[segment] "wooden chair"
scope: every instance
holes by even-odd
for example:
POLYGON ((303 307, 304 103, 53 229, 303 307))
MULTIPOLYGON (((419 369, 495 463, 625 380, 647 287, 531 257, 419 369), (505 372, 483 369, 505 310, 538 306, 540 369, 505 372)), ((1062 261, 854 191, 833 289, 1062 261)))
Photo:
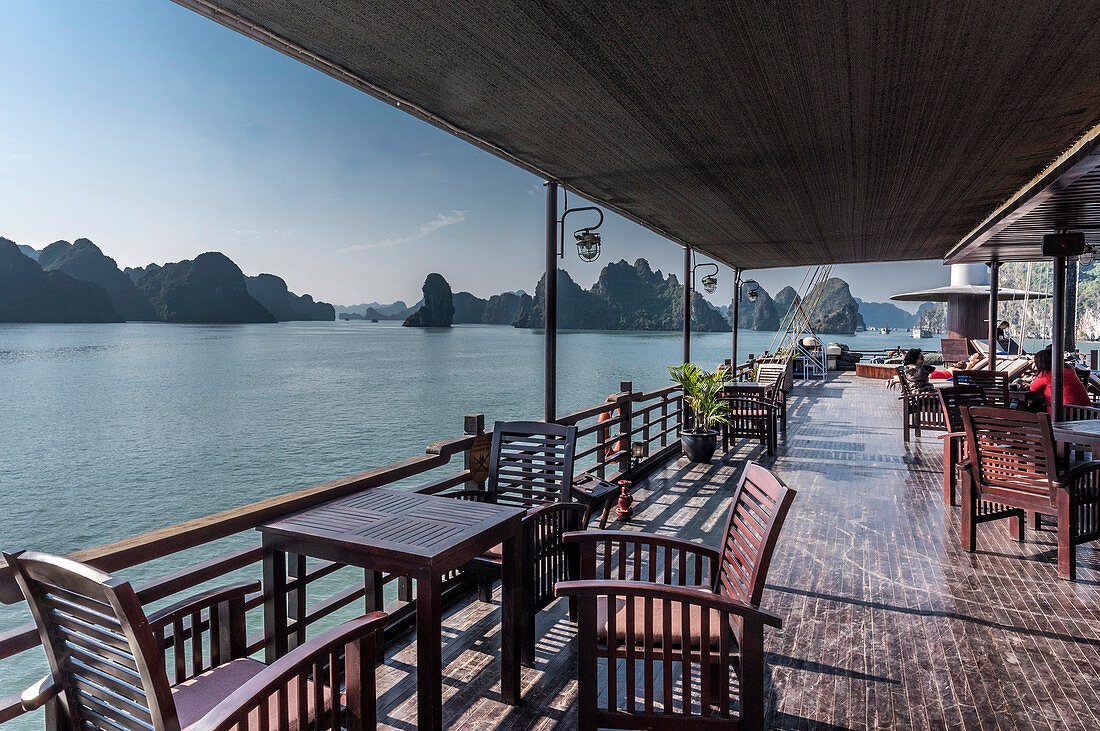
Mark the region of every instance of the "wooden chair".
POLYGON ((769 471, 749 461, 737 487, 718 549, 666 536, 628 531, 587 531, 567 534, 565 540, 580 547, 582 580, 558 583, 557 594, 579 599, 578 652, 579 728, 765 728, 763 626, 782 627, 779 616, 758 608, 772 554, 795 493, 769 471), (737 680, 737 693, 731 692, 733 674, 737 680), (618 661, 625 661, 625 674, 618 671, 618 661), (735 713, 731 697, 740 697, 735 713))
POLYGON ((905 366, 900 366, 896 369, 902 395, 898 397, 902 404, 903 426, 903 439, 906 443, 910 441, 910 431, 920 438, 923 429, 938 431, 947 429, 938 398, 934 391, 918 392, 912 389, 905 376, 905 366))
POLYGON ((978 523, 1006 518, 1010 519, 1010 532, 1017 541, 1024 539, 1024 511, 1056 516, 1058 537, 1058 574, 1062 579, 1076 580, 1076 544, 1100 538, 1100 461, 1088 462, 1063 470, 1058 460, 1049 417, 1046 413, 1033 414, 1007 409, 974 407, 962 409, 969 457, 962 474, 962 543, 964 550, 975 551, 976 527, 978 523))
POLYGON ((279 729, 314 723, 317 728, 375 729, 375 646, 387 622, 387 614, 378 611, 345 623, 296 648, 268 667, 247 657, 245 631, 245 594, 259 589, 259 583, 240 584, 212 590, 146 617, 131 584, 80 563, 41 552, 3 553, 31 609, 50 667, 50 675, 22 695, 23 708, 32 710, 50 702, 46 727, 116 731, 218 731, 231 729, 279 729), (168 682, 166 651, 171 650, 174 682, 168 682))
POLYGON ((787 422, 788 375, 792 366, 788 363, 761 363, 757 365, 756 380, 757 384, 773 386, 772 399, 778 409, 778 414, 782 433, 786 435, 787 422))
POLYGON ((728 406, 728 423, 721 426, 724 451, 729 451, 732 439, 742 437, 759 440, 766 449, 769 456, 774 456, 777 446, 777 426, 779 422, 780 407, 777 403, 777 394, 780 390, 775 387, 764 389, 758 386, 729 385, 724 388, 723 397, 728 406))
POLYGON ((994 371, 986 370, 958 370, 953 372, 952 379, 954 386, 968 385, 977 386, 985 392, 988 405, 999 408, 1009 408, 1010 400, 1008 385, 1009 379, 1008 373, 998 370, 994 371))
POLYGON ((977 386, 971 385, 945 387, 938 390, 938 397, 948 431, 945 435, 940 436, 944 443, 943 467, 944 487, 944 501, 946 505, 953 506, 957 504, 957 466, 965 459, 966 449, 965 432, 962 417, 962 409, 973 406, 987 406, 988 402, 984 391, 977 386))
MULTIPOLYGON (((537 613, 555 600, 554 582, 576 577, 576 550, 566 546, 561 538, 565 533, 582 529, 586 505, 571 501, 577 427, 542 422, 497 422, 494 426, 489 471, 486 490, 467 490, 441 493, 449 497, 523 507, 528 510, 523 522, 522 558, 524 594, 519 612, 522 638, 521 658, 524 663, 533 664, 535 655, 535 621, 537 613)), ((490 602, 493 583, 502 577, 501 545, 465 568, 477 575, 479 599, 490 602)))

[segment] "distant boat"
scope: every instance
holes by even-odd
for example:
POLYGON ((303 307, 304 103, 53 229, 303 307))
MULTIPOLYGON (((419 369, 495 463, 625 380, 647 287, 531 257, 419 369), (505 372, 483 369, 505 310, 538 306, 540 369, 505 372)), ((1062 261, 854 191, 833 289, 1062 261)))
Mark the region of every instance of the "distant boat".
POLYGON ((891 331, 889 327, 882 327, 879 332, 882 334, 890 334, 891 331))
POLYGON ((372 318, 371 321, 373 323, 377 323, 380 321, 376 318, 372 318))
POLYGON ((913 328, 912 333, 912 338, 931 338, 932 334, 919 328, 913 328))

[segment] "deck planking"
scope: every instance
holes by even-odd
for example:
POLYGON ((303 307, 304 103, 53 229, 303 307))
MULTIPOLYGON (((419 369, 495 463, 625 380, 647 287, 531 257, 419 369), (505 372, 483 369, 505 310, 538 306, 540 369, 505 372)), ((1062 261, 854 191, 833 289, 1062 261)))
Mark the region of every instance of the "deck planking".
MULTIPOLYGON (((977 552, 970 555, 960 548, 958 510, 942 506, 941 441, 928 434, 904 446, 899 404, 880 382, 840 373, 823 382, 800 382, 790 400, 788 433, 774 458, 765 458, 759 446, 742 440, 740 449, 715 458, 713 465, 692 465, 680 459, 635 486, 636 517, 625 527, 716 543, 740 468, 748 457, 768 466, 799 492, 775 553, 762 605, 784 618, 784 629, 766 632, 767 671, 766 688, 771 727, 785 729, 954 728, 977 729, 1100 729, 1100 551, 1093 544, 1079 547, 1079 579, 1075 584, 1057 579, 1055 533, 1049 526, 1037 532, 1029 529, 1024 544, 1009 540, 1006 524, 980 525, 977 552)), ((536 664, 522 671, 523 704, 514 707, 499 703, 499 587, 491 604, 462 600, 444 615, 444 726, 453 728, 564 729, 576 727, 575 629, 560 601, 539 614, 536 664)), ((382 728, 415 729, 415 636, 409 632, 390 643, 379 677, 379 720, 382 728)))

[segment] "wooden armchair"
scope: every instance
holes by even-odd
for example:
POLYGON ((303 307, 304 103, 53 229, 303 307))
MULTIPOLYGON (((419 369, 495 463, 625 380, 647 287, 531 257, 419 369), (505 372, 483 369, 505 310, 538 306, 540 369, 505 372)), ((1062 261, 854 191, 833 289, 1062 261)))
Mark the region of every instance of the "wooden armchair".
POLYGON ((729 424, 723 424, 721 429, 724 451, 729 451, 732 439, 742 437, 759 440, 766 449, 769 456, 773 456, 777 447, 777 425, 780 419, 780 407, 777 402, 778 387, 762 388, 758 386, 735 385, 726 386, 723 393, 723 398, 728 405, 729 424))
POLYGON ((244 614, 246 593, 260 589, 258 583, 244 583, 213 590, 146 617, 130 584, 78 562, 38 552, 3 553, 31 608, 52 673, 23 694, 22 705, 29 711, 53 700, 56 715, 49 727, 119 731, 210 731, 304 727, 358 730, 376 728, 374 646, 387 622, 387 614, 378 611, 343 624, 301 646, 269 666, 247 658, 244 614), (165 654, 168 648, 173 653, 174 682, 169 684, 165 654))
POLYGON ((1033 414, 1007 409, 972 407, 962 411, 969 455, 962 474, 962 547, 973 553, 976 542, 977 523, 1010 518, 1010 532, 1016 540, 1023 541, 1025 511, 1056 516, 1058 541, 1058 574, 1063 579, 1076 580, 1076 545, 1100 538, 1100 461, 1085 462, 1063 470, 1058 460, 1049 417, 1046 413, 1033 414))
POLYGON ((985 393, 980 387, 973 385, 942 387, 937 393, 948 432, 940 437, 943 441, 944 452, 943 457, 944 501, 946 505, 953 506, 957 504, 957 468, 966 456, 966 441, 961 409, 973 406, 988 406, 985 393))
MULTIPOLYGON (((533 663, 535 654, 535 614, 556 599, 553 589, 555 582, 576 577, 576 549, 566 546, 562 539, 565 533, 582 529, 586 505, 571 501, 577 427, 542 422, 497 422, 494 427, 487 489, 444 492, 444 496, 523 507, 528 510, 523 522, 522 561, 525 588, 519 613, 521 626, 521 658, 524 663, 533 663)), ((466 567, 478 576, 479 599, 490 602, 493 583, 501 578, 501 549, 499 545, 466 567)))
POLYGON ((943 420, 943 415, 939 402, 938 397, 934 391, 918 392, 912 389, 905 376, 905 366, 898 366, 897 371, 899 384, 902 394, 899 398, 902 404, 903 422, 903 439, 906 443, 910 441, 910 434, 911 430, 919 438, 923 429, 938 431, 946 430, 946 425, 943 420))
POLYGON ((580 547, 582 580, 558 583, 557 594, 579 600, 578 655, 579 728, 765 728, 763 626, 781 627, 781 618, 758 607, 772 553, 795 492, 764 468, 749 461, 735 493, 719 549, 669 537, 629 531, 591 531, 566 534, 566 541, 580 547), (622 673, 618 661, 626 661, 622 673))
POLYGON ((985 392, 987 401, 990 406, 1001 408, 1007 408, 1011 405, 1008 384, 1010 379, 1008 373, 1002 371, 980 370, 957 370, 952 373, 953 385, 958 386, 967 385, 979 387, 985 392))

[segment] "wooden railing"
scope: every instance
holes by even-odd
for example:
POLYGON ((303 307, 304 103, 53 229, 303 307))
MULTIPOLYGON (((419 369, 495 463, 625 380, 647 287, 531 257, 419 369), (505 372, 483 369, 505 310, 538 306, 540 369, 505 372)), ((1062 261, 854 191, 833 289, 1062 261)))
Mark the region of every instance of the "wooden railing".
POLYGON ((648 392, 634 392, 630 381, 622 381, 618 393, 611 395, 603 404, 578 410, 560 417, 556 421, 560 424, 577 426, 576 466, 578 471, 593 473, 599 478, 613 480, 642 470, 649 463, 663 461, 680 448, 678 437, 683 409, 683 398, 678 386, 674 385, 648 392), (632 454, 634 442, 642 445, 643 458, 637 460, 632 454))
MULTIPOLYGON (((490 434, 486 433, 484 415, 466 416, 463 436, 429 445, 423 454, 355 475, 72 554, 68 556, 110 573, 132 568, 234 536, 245 537, 260 525, 343 496, 440 471, 461 455, 462 469, 439 476, 414 488, 417 492, 433 494, 464 484, 470 489, 483 487, 488 473, 490 434)), ((559 423, 579 425, 577 468, 604 477, 638 474, 670 457, 680 449, 678 436, 683 400, 675 385, 649 392, 634 392, 630 382, 621 382, 619 391, 610 401, 562 416, 559 423), (631 443, 644 444, 644 458, 632 459, 631 443)), ((289 619, 288 634, 303 639, 309 626, 366 596, 367 586, 362 579, 309 606, 306 588, 344 567, 337 563, 288 560, 289 619)), ((160 601, 249 567, 260 577, 261 545, 249 541, 250 545, 195 563, 137 587, 137 595, 143 604, 160 601)), ((396 581, 396 600, 385 608, 391 615, 391 631, 410 622, 415 610, 411 579, 383 574, 383 585, 396 581)), ((0 661, 30 652, 40 644, 37 631, 31 623, 0 633, 0 661)), ((24 601, 7 567, 0 567, 0 602, 11 604, 24 601)), ((0 700, 0 725, 24 714, 17 693, 0 700)), ((256 620, 264 598, 260 591, 246 597, 246 608, 256 620)), ((449 580, 444 596, 465 590, 466 578, 456 572, 449 580)), ((247 639, 250 654, 262 648, 267 639, 262 632, 247 639)))

